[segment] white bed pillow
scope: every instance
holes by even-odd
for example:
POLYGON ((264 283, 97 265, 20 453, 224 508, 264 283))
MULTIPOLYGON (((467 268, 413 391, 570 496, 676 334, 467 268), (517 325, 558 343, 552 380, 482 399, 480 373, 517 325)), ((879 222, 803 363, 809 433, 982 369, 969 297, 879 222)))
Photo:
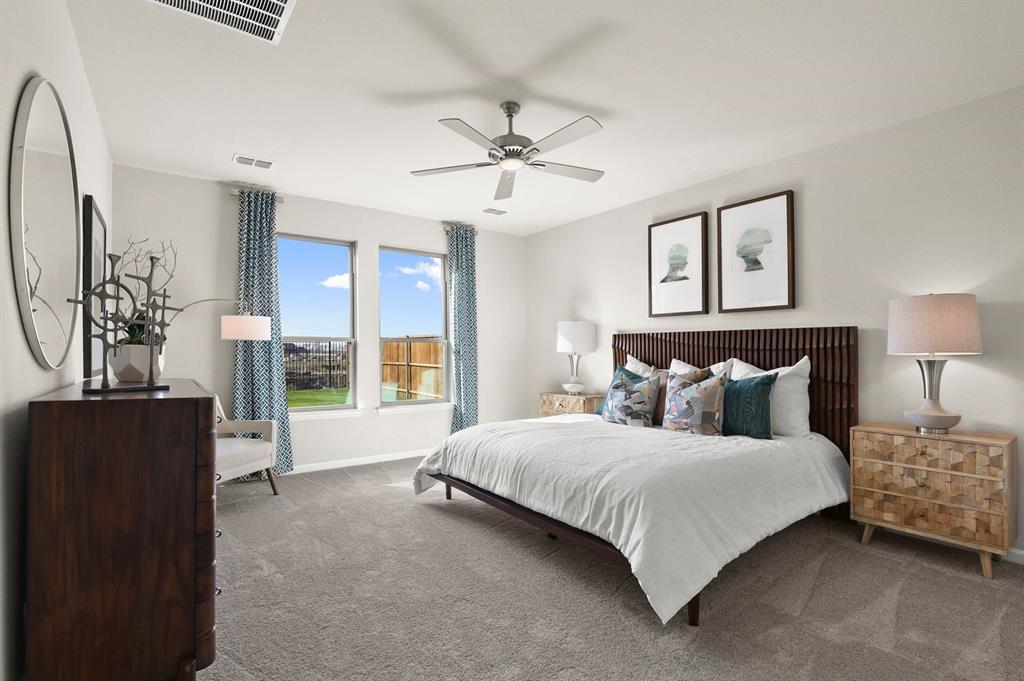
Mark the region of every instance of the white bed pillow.
POLYGON ((670 373, 679 374, 684 374, 699 370, 701 368, 677 359, 673 359, 670 365, 669 370, 670 373))
POLYGON ((624 366, 626 370, 638 375, 646 378, 651 376, 655 368, 639 360, 631 355, 627 354, 627 360, 624 366))
MULTIPOLYGON (((809 357, 805 356, 792 367, 782 367, 766 371, 735 358, 731 358, 733 365, 730 374, 731 380, 738 380, 764 374, 778 374, 770 395, 772 430, 774 435, 803 437, 810 434, 809 417, 810 404, 809 397, 809 375, 811 367, 809 357)), ((711 368, 716 373, 727 363, 721 363, 711 368)))

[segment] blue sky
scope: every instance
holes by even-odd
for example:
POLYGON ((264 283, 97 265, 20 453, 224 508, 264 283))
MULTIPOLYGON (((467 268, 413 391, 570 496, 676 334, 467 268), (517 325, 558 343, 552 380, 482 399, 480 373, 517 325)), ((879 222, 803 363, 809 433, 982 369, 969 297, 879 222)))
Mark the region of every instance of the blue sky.
MULTIPOLYGON (((278 241, 282 322, 282 333, 286 336, 352 336, 350 317, 351 294, 350 249, 344 245, 279 237, 278 241)), ((379 270, 382 337, 399 337, 407 335, 442 335, 444 322, 443 279, 440 258, 380 249, 379 270)))

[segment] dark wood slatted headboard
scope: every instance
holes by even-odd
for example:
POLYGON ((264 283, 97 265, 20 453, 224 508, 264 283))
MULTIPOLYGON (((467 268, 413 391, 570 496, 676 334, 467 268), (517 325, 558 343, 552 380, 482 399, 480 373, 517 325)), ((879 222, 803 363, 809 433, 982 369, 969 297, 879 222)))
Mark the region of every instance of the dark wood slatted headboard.
POLYGON ((650 365, 667 368, 674 357, 702 368, 734 357, 764 369, 793 365, 807 354, 811 360, 810 389, 810 425, 812 430, 830 438, 849 459, 849 428, 858 423, 858 388, 857 327, 833 327, 629 333, 613 334, 612 344, 615 366, 625 363, 627 353, 650 365))

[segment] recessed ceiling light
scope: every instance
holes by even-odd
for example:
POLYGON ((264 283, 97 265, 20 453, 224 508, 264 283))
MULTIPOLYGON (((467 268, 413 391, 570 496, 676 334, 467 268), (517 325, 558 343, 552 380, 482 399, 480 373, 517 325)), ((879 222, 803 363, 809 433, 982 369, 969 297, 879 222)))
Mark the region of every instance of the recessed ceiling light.
POLYGON ((483 209, 483 213, 491 214, 493 215, 500 216, 506 214, 508 211, 493 208, 483 209))

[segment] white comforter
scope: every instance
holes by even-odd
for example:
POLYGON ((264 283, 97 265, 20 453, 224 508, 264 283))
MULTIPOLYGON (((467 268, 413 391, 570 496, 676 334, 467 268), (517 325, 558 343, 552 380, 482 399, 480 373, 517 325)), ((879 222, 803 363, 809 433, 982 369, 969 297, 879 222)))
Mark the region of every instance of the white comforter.
POLYGON ((452 435, 422 461, 413 478, 417 495, 438 482, 428 474, 441 473, 460 479, 607 540, 624 554, 657 615, 666 623, 728 563, 765 537, 814 512, 847 500, 848 468, 838 447, 820 435, 759 440, 742 437, 712 437, 606 423, 594 415, 565 415, 546 418, 483 424, 452 435))

